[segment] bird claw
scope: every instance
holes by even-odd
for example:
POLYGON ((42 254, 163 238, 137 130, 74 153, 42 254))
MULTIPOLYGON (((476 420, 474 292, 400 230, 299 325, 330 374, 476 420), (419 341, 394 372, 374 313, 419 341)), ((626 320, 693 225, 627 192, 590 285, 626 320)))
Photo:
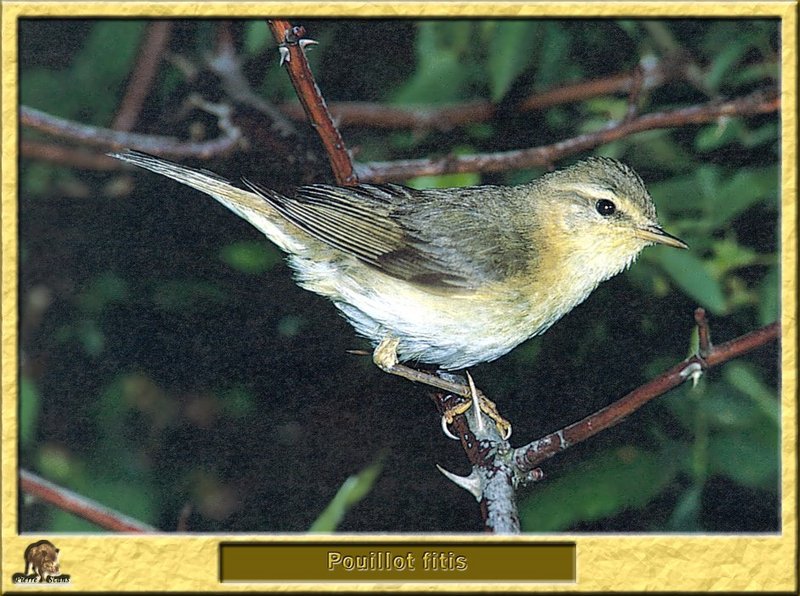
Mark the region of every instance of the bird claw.
POLYGON ((461 403, 448 410, 443 414, 441 422, 442 429, 445 435, 453 439, 458 440, 457 436, 450 432, 448 427, 454 420, 456 416, 463 414, 473 407, 473 404, 477 404, 476 415, 476 429, 481 431, 484 429, 483 422, 480 412, 484 413, 494 421, 499 434, 505 442, 511 437, 512 428, 511 424, 500 415, 495 403, 488 399, 477 390, 470 374, 467 371, 467 377, 470 390, 471 399, 461 403))
POLYGON ((445 435, 455 440, 459 440, 459 437, 450 432, 448 426, 453 423, 456 417, 468 411, 472 406, 472 401, 465 401, 449 409, 443 413, 441 421, 442 429, 445 435))
POLYGON ((449 424, 453 421, 446 414, 441 417, 441 427, 443 432, 447 437, 458 441, 459 437, 453 434, 449 429, 449 424))

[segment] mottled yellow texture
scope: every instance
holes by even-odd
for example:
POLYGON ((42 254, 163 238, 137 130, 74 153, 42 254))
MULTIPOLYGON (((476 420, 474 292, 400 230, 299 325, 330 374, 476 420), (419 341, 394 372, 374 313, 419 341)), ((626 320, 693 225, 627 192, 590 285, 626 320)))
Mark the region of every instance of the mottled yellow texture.
MULTIPOLYGON (((16 112, 16 20, 23 16, 208 16, 262 17, 266 15, 318 16, 487 16, 646 16, 657 18, 670 16, 777 17, 782 19, 783 69, 782 90, 783 179, 781 240, 783 249, 782 292, 783 305, 796 304, 796 118, 796 26, 794 2, 692 3, 432 3, 252 3, 248 4, 199 2, 163 3, 7 3, 2 4, 2 418, 2 566, 1 591, 13 589, 11 574, 23 570, 23 552, 27 545, 46 536, 17 536, 16 265, 16 112)), ((783 429, 782 532, 776 536, 697 537, 693 536, 575 536, 578 546, 578 584, 506 585, 507 591, 569 591, 670 589, 700 591, 795 591, 796 499, 796 402, 796 322, 789 307, 783 317, 782 362, 783 429)), ((61 569, 73 579, 68 590, 105 591, 252 591, 253 584, 218 584, 218 545, 221 540, 307 540, 301 537, 251 536, 114 536, 48 536, 61 550, 61 569)), ((436 587, 416 584, 282 586, 259 584, 257 590, 419 591, 436 587)), ((458 593, 495 590, 498 586, 449 584, 438 589, 458 593)), ((491 540, 495 538, 443 536, 438 541, 491 540)), ((340 541, 361 541, 366 537, 334 537, 340 541)), ((409 537, 417 541, 431 541, 433 537, 409 537)), ((43 588, 27 586, 23 589, 35 592, 43 588)), ((548 540, 538 537, 512 540, 548 540)), ((561 541, 572 537, 559 536, 553 539, 561 541)))

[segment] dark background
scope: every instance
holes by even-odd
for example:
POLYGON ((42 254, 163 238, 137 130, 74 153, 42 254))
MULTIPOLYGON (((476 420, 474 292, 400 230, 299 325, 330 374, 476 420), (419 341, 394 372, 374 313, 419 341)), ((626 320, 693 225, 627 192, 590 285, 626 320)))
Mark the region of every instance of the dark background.
MULTIPOLYGON (((443 436, 426 389, 379 372, 368 357, 349 355, 346 350, 366 347, 328 301, 297 288, 281 256, 256 230, 205 196, 147 172, 79 170, 24 156, 20 162, 20 466, 169 532, 189 503, 188 531, 306 532, 349 477, 367 469, 345 499, 340 524, 323 517, 316 528, 348 532, 478 532, 483 528, 473 497, 443 478, 434 465, 465 475, 469 469, 459 445, 443 436)), ((661 247, 648 248, 630 271, 609 281, 541 338, 533 339, 498 361, 473 368, 471 374, 514 426, 514 446, 531 440, 599 409, 685 357, 691 351, 694 307, 706 307, 718 343, 778 318, 779 145, 776 113, 643 133, 601 147, 591 153, 623 158, 641 174, 655 198, 662 224, 692 247, 686 254, 661 247)), ((674 80, 642 95, 642 112, 654 112, 736 96, 778 84, 778 22, 765 20, 357 21, 298 20, 320 44, 307 53, 325 99, 430 106, 486 98, 500 105, 492 120, 443 131, 344 127, 343 136, 359 162, 498 151, 550 143, 599 128, 625 115, 628 100, 623 92, 523 114, 515 108, 523 98, 555 86, 632 71, 640 60, 682 57, 695 78, 674 80)), ((773 344, 714 370, 693 389, 685 385, 645 407, 625 422, 545 463, 545 481, 519 491, 524 531, 661 532, 771 532, 779 529, 779 353, 773 344)), ((78 122, 108 127, 123 94, 146 24, 141 21, 28 20, 20 23, 20 103, 78 122)), ((220 103, 228 101, 215 76, 202 67, 214 48, 218 21, 176 22, 167 54, 135 131, 181 137, 217 135, 213 116, 183 109, 189 92, 220 103), (176 56, 200 68, 196 77, 186 77, 176 56)), ((234 179, 241 175, 282 191, 304 182, 331 180, 313 130, 298 122, 299 138, 204 162, 184 160, 234 179)), ((264 22, 236 22, 232 29, 249 83, 263 99, 280 104, 294 97, 264 22)), ((38 503, 21 504, 21 531, 99 531, 87 523, 38 503)), ((533 169, 497 174, 467 174, 399 181, 422 187, 527 181, 545 170, 533 169)), ((242 109, 242 127, 255 138, 264 121, 242 109)))

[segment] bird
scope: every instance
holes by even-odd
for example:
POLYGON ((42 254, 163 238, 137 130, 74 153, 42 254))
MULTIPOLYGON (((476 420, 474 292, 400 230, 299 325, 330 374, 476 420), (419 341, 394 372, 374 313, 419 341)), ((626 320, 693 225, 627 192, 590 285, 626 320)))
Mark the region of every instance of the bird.
POLYGON ((210 171, 192 168, 136 151, 128 150, 108 155, 172 179, 209 195, 254 226, 285 254, 299 286, 329 299, 360 335, 374 345, 373 360, 382 370, 469 397, 474 392, 446 374, 428 373, 406 363, 431 364, 444 373, 464 369, 499 358, 529 338, 541 334, 588 297, 599 284, 628 268, 646 246, 657 244, 686 250, 686 243, 661 228, 652 199, 641 177, 627 164, 607 157, 591 157, 516 186, 485 185, 419 190, 393 183, 344 186, 317 184, 300 186, 289 196, 243 177, 236 184, 210 171))

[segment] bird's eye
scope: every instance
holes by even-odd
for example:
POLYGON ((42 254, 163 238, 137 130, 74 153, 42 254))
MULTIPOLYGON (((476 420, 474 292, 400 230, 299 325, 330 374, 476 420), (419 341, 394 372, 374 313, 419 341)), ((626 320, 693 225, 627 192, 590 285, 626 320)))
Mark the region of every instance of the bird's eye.
POLYGON ((600 215, 605 217, 612 215, 616 212, 616 205, 610 200, 606 199, 598 200, 595 206, 597 211, 600 215))

